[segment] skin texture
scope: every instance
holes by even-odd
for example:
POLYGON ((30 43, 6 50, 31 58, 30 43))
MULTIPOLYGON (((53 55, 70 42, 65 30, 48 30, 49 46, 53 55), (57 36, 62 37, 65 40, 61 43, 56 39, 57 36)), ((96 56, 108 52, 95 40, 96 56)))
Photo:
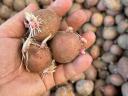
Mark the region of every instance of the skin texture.
MULTIPOLYGON (((77 62, 75 64, 74 62, 64 65, 60 65, 56 68, 56 72, 52 74, 48 74, 45 76, 41 78, 38 74, 34 73, 30 73, 25 70, 24 66, 20 66, 21 64, 21 47, 22 43, 20 42, 22 41, 21 39, 26 31, 25 30, 23 22, 24 22, 24 12, 29 11, 33 11, 37 10, 37 9, 36 5, 32 4, 29 5, 29 6, 22 11, 17 14, 13 17, 0 26, 0 67, 0 96, 40 96, 44 92, 54 86, 62 83, 65 82, 73 76, 79 74, 84 71, 89 67, 92 62, 92 59, 90 55, 86 53, 83 58, 80 56, 77 58, 77 62), (81 63, 82 61, 83 60, 83 63, 81 63)), ((91 34, 90 37, 91 39, 91 34)))

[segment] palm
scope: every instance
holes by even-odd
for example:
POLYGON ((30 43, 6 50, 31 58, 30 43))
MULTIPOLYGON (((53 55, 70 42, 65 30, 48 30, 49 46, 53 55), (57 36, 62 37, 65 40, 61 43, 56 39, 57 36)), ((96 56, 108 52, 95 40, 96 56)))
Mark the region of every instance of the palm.
POLYGON ((20 66, 21 64, 21 47, 22 43, 21 42, 21 38, 23 35, 25 31, 25 29, 23 23, 23 19, 24 11, 30 10, 33 11, 37 8, 34 7, 36 6, 31 4, 31 5, 21 12, 14 17, 7 21, 7 22, 0 26, 0 66, 1 64, 0 71, 0 96, 40 96, 44 92, 54 86, 63 82, 64 82, 69 79, 73 76, 78 74, 83 71, 87 69, 91 62, 91 59, 89 55, 85 55, 85 59, 86 58, 88 59, 84 61, 86 62, 80 67, 80 65, 78 65, 72 66, 72 63, 65 65, 66 66, 62 65, 58 66, 55 73, 53 74, 46 74, 48 75, 42 78, 37 74, 35 73, 30 73, 25 70, 24 66, 20 66), (74 69, 75 67, 75 71, 74 69))

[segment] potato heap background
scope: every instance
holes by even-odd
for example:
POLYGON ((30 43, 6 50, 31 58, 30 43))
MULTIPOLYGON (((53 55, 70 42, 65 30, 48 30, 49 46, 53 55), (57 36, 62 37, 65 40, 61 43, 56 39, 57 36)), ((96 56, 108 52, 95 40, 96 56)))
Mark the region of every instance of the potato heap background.
MULTIPOLYGON (((47 92, 42 96, 97 96, 128 96, 128 32, 128 0, 73 0, 73 5, 65 16, 63 16, 61 29, 66 29, 64 28, 68 25, 75 27, 74 23, 78 20, 73 20, 73 18, 69 18, 71 14, 75 14, 77 11, 77 14, 81 13, 81 9, 85 11, 86 17, 85 15, 86 22, 84 22, 83 26, 79 28, 79 27, 73 30, 78 30, 79 35, 80 34, 85 33, 86 35, 86 32, 91 31, 95 33, 97 38, 95 43, 88 51, 94 59, 93 63, 87 71, 73 78, 67 83, 60 86, 58 86, 52 89, 47 92), (69 22, 73 21, 73 23, 69 22)), ((0 0, 0 24, 4 23, 7 19, 13 16, 32 2, 36 4, 41 8, 47 8, 53 0, 0 0)), ((84 18, 83 20, 80 21, 84 21, 84 18)))

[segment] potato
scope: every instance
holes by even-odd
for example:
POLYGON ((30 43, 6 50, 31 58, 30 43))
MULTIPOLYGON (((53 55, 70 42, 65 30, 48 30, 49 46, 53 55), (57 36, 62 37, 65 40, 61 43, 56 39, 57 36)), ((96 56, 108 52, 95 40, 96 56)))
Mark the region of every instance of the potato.
POLYGON ((53 0, 38 0, 39 2, 39 4, 40 2, 42 6, 45 5, 50 5, 51 4, 53 0))
POLYGON ((102 88, 101 89, 103 92, 105 96, 117 96, 117 90, 113 85, 107 84, 109 85, 106 85, 102 88))
POLYGON ((16 11, 12 11, 10 15, 10 17, 11 17, 17 14, 17 12, 16 11))
POLYGON ((12 8, 13 6, 13 4, 14 0, 3 0, 3 3, 9 7, 12 8))
POLYGON ((6 21, 0 18, 0 25, 6 21))
POLYGON ((32 3, 33 3, 37 5, 39 7, 37 0, 25 0, 26 6, 32 3))
POLYGON ((95 6, 98 2, 100 0, 84 0, 84 6, 88 8, 95 6))
POLYGON ((120 75, 125 79, 123 80, 127 80, 128 78, 128 58, 126 57, 121 57, 121 58, 118 63, 117 66, 117 70, 120 75))
POLYGON ((95 81, 97 76, 97 72, 96 68, 92 65, 85 71, 85 76, 87 80, 91 80, 95 81))
POLYGON ((32 72, 39 72, 39 73, 43 72, 43 70, 51 65, 52 60, 51 53, 48 47, 46 46, 42 48, 42 47, 34 45, 31 44, 28 50, 28 59, 27 63, 28 65, 28 69, 32 72))
POLYGON ((122 6, 121 4, 121 0, 103 0, 105 5, 109 10, 116 11, 120 11, 122 6))
POLYGON ((75 33, 71 32, 62 31, 58 32, 52 40, 50 44, 51 49, 53 56, 53 57, 57 62, 62 63, 68 63, 75 59, 79 54, 80 50, 82 47, 82 43, 79 36, 75 33))
POLYGON ((111 76, 110 74, 107 78, 107 83, 110 83, 114 85, 115 86, 121 86, 122 85, 124 81, 122 77, 118 74, 112 74, 111 76))
POLYGON ((35 34, 34 38, 38 41, 41 41, 47 37, 51 34, 53 38, 54 34, 55 35, 59 28, 60 24, 60 18, 53 10, 45 9, 40 9, 42 10, 35 11, 34 14, 35 16, 39 16, 37 17, 41 19, 41 25, 40 26, 41 32, 40 32, 36 34, 35 34))
POLYGON ((8 19, 9 18, 12 11, 11 9, 10 9, 5 5, 0 4, 0 17, 4 19, 8 19))
POLYGON ((89 95, 93 92, 94 86, 94 82, 91 80, 79 80, 78 82, 77 80, 76 87, 75 85, 76 90, 80 95, 85 96, 83 95, 87 96, 89 95))
POLYGON ((104 26, 108 26, 106 27, 110 26, 113 26, 115 22, 114 17, 112 16, 107 15, 106 17, 105 15, 104 22, 104 26))
POLYGON ((99 57, 100 55, 100 47, 97 45, 93 45, 90 51, 90 53, 93 59, 95 59, 99 57))
POLYGON ((82 28, 83 32, 89 32, 87 31, 96 32, 97 31, 97 27, 94 26, 90 23, 85 23, 82 28))
POLYGON ((73 86, 70 84, 65 85, 67 86, 62 86, 58 88, 57 89, 54 96, 75 96, 75 94, 73 90, 73 86))
POLYGON ((116 38, 118 34, 115 27, 111 26, 113 27, 104 27, 103 31, 103 35, 102 33, 104 39, 111 40, 112 40, 116 38))
POLYGON ((122 94, 123 96, 127 96, 128 94, 128 82, 127 82, 123 84, 121 88, 122 94))
POLYGON ((13 6, 16 11, 20 11, 25 8, 25 1, 23 0, 14 0, 13 6))
POLYGON ((68 15, 69 15, 78 10, 82 8, 81 4, 77 3, 73 3, 73 4, 69 11, 68 10, 68 15))
POLYGON ((93 14, 91 20, 91 22, 94 26, 98 27, 102 25, 104 17, 102 17, 104 16, 100 13, 97 12, 93 14))

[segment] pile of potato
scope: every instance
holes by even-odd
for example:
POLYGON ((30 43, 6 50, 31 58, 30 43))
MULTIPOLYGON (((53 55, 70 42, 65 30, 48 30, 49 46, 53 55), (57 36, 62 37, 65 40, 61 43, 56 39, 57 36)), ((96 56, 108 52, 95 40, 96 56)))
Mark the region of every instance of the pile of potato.
MULTIPOLYGON (((92 64, 86 72, 82 73, 75 77, 66 84, 52 89, 47 92, 42 96, 128 96, 128 38, 128 33, 127 35, 128 29, 128 0, 1 0, 0 5, 0 24, 1 24, 31 3, 35 3, 39 6, 39 10, 33 13, 35 16, 39 16, 42 20, 41 28, 41 32, 35 34, 30 38, 28 40, 32 40, 30 45, 27 51, 23 52, 25 56, 24 60, 25 64, 27 70, 33 72, 37 72, 41 75, 45 69, 50 68, 53 63, 56 65, 62 64, 66 64, 71 62, 76 63, 77 57, 84 56, 83 50, 91 46, 86 44, 87 43, 85 39, 92 39, 90 38, 86 38, 88 32, 94 32, 97 38, 95 43, 91 48, 87 50, 91 55, 94 60, 92 64), (56 8, 53 6, 58 5, 64 4, 65 7, 58 6, 58 9, 62 8, 61 11, 56 8), (26 60, 26 52, 28 57, 26 60), (41 61, 45 65, 40 64, 41 61), (39 12, 44 10, 44 13, 39 12)), ((55 66, 52 66, 52 72, 55 66)), ((29 35, 26 35, 28 39, 29 35)))

